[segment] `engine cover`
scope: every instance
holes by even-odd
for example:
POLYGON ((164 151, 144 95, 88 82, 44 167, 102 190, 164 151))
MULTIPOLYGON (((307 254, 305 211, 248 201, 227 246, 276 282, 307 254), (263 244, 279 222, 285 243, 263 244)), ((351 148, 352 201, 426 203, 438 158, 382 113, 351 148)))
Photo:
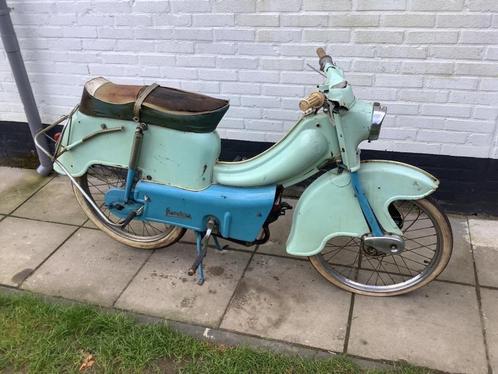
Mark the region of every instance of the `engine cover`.
POLYGON ((105 203, 114 215, 123 218, 131 211, 142 205, 144 206, 143 212, 137 219, 174 225, 198 231, 205 231, 207 220, 211 217, 216 220, 220 234, 224 237, 247 241, 255 240, 270 212, 274 202, 276 191, 276 186, 255 187, 250 188, 232 187, 221 185, 213 185, 201 191, 190 191, 151 182, 138 181, 133 192, 134 203, 123 203, 124 189, 112 189, 107 192, 105 198, 105 203))

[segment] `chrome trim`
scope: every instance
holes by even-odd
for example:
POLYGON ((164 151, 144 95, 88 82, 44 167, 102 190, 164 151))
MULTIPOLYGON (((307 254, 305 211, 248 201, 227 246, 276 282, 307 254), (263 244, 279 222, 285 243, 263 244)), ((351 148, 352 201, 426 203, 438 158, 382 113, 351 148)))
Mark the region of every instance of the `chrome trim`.
POLYGON ((387 107, 380 104, 376 102, 373 105, 372 117, 370 131, 368 139, 368 141, 378 140, 380 132, 382 123, 387 113, 387 107))
MULTIPOLYGON (((51 129, 65 121, 66 121, 61 132, 62 134, 70 123, 71 118, 74 113, 78 108, 77 105, 69 114, 63 116, 53 123, 39 131, 34 137, 35 146, 39 149, 53 161, 66 175, 70 180, 74 187, 75 187, 80 191, 83 196, 94 209, 99 216, 109 225, 117 228, 121 228, 126 219, 123 220, 117 223, 112 222, 104 215, 100 209, 84 190, 70 173, 64 166, 57 158, 57 154, 52 155, 48 150, 41 146, 38 138, 43 135, 45 135, 51 129)), ((59 143, 62 142, 62 137, 59 141, 59 143)))

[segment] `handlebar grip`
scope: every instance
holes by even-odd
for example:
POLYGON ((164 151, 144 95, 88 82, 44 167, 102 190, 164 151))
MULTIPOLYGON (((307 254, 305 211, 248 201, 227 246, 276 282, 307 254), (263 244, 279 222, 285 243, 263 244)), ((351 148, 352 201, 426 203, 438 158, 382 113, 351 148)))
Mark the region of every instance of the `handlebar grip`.
POLYGON ((319 56, 319 60, 320 70, 324 71, 324 69, 327 63, 333 65, 333 61, 330 55, 327 54, 323 48, 318 48, 316 51, 317 55, 319 56))
POLYGON ((322 58, 326 56, 327 55, 324 49, 322 48, 318 48, 316 51, 317 54, 319 58, 322 58))
POLYGON ((306 112, 311 109, 317 109, 323 106, 325 102, 325 97, 323 93, 319 92, 313 92, 305 98, 300 101, 299 103, 299 107, 301 111, 306 112))

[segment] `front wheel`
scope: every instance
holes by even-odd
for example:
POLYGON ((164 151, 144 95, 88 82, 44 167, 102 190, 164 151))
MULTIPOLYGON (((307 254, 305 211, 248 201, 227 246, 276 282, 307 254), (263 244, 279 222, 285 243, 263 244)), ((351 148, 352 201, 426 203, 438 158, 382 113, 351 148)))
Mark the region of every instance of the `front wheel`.
POLYGON ((340 288, 359 294, 371 296, 393 296, 410 292, 425 285, 437 277, 445 268, 450 258, 453 244, 451 227, 447 217, 433 200, 428 198, 415 201, 396 201, 390 205, 389 210, 392 217, 402 232, 405 243, 405 250, 398 254, 389 254, 378 252, 373 248, 365 246, 360 238, 352 237, 335 237, 330 240, 321 253, 309 258, 316 270, 327 280, 340 288))

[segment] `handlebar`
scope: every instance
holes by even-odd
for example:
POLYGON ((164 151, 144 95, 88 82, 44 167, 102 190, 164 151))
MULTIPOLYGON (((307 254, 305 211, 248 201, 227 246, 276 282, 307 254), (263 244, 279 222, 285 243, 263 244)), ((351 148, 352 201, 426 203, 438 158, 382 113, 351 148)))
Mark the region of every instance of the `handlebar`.
POLYGON ((325 50, 322 48, 318 48, 316 51, 317 54, 319 58, 320 70, 324 71, 326 64, 328 63, 332 65, 333 65, 333 61, 331 56, 326 54, 325 50))
POLYGON ((325 57, 327 55, 324 49, 322 48, 318 48, 316 52, 319 58, 325 57))

